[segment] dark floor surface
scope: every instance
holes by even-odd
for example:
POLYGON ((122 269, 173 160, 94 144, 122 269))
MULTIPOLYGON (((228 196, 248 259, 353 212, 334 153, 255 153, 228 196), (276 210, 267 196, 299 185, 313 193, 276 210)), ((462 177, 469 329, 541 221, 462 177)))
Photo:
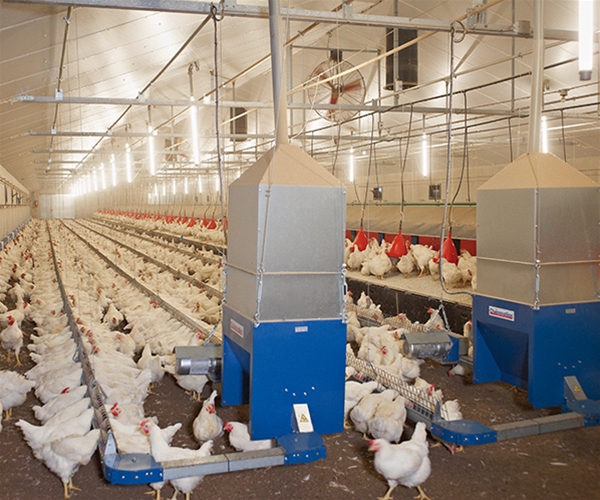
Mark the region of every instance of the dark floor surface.
MULTIPOLYGON (((464 453, 450 454, 443 446, 430 449, 432 472, 423 489, 432 500, 475 499, 561 499, 581 500, 600 499, 600 427, 590 427, 466 448, 464 453)), ((193 499, 227 500, 272 499, 300 500, 323 499, 373 499, 383 496, 388 488, 385 481, 373 468, 373 454, 368 451, 368 443, 353 429, 343 433, 324 437, 327 448, 327 458, 313 463, 207 476, 192 494, 193 499)), ((38 403, 32 391, 25 404, 14 409, 12 421, 3 421, 4 430, 0 433, 0 500, 62 499, 63 491, 61 481, 35 459, 14 422, 21 418, 37 424, 30 406, 38 403)), ((508 385, 496 383, 473 386, 461 377, 446 377, 446 368, 428 362, 423 368, 422 376, 442 388, 446 399, 458 398, 462 405, 464 417, 487 424, 496 424, 556 413, 559 409, 531 410, 525 392, 513 392, 508 385)), ((157 415, 162 426, 182 421, 183 427, 175 437, 173 445, 196 447, 191 432, 191 424, 201 406, 166 376, 148 397, 145 406, 147 415, 157 415)), ((98 454, 74 476, 74 484, 83 490, 73 494, 72 499, 109 500, 149 499, 150 488, 144 485, 130 486, 111 486, 103 476, 98 454)), ((246 407, 217 408, 223 419, 246 419, 246 407)), ((412 499, 417 491, 398 486, 391 497, 395 500, 412 499)), ((224 435, 215 443, 214 454, 231 450, 224 435)), ((23 366, 16 371, 23 372, 33 365, 25 348, 22 352, 23 366)), ((0 355, 0 369, 16 369, 8 364, 3 351, 0 355)), ((163 490, 162 498, 170 498, 174 490, 168 484, 163 490)), ((203 395, 207 396, 212 388, 206 386, 203 395)), ((32 324, 23 327, 29 331, 32 324)))

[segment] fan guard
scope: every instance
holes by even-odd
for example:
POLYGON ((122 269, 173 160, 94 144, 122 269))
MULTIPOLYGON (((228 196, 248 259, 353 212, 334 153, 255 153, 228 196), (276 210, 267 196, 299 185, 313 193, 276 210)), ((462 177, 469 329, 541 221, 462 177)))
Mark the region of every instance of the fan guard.
MULTIPOLYGON (((307 89, 308 98, 313 105, 318 104, 351 104, 358 105, 363 104, 365 96, 365 84, 361 73, 357 70, 341 74, 348 70, 354 68, 352 64, 344 60, 337 61, 331 58, 317 65, 309 77, 309 83, 318 82, 333 77, 333 79, 307 89)), ((327 120, 339 123, 348 120, 357 114, 358 110, 330 109, 316 109, 317 114, 327 120)))

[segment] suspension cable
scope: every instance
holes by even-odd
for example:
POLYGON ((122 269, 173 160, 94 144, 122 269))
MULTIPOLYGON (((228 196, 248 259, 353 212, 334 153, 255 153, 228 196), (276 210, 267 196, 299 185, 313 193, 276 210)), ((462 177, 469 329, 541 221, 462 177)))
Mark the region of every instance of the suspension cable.
POLYGON ((223 170, 221 150, 220 131, 219 102, 219 97, 218 48, 218 22, 222 20, 223 16, 219 16, 217 6, 212 3, 210 9, 214 27, 214 44, 215 88, 215 111, 216 141, 217 165, 219 178, 222 226, 224 234, 224 243, 227 247, 227 227, 225 217, 223 170))

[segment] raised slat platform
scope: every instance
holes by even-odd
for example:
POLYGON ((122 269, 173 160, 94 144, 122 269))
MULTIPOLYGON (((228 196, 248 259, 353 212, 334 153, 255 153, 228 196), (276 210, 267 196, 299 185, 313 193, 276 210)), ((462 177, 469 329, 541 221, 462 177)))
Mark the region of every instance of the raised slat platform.
MULTIPOLYGON (((430 307, 438 308, 442 299, 450 328, 457 333, 462 333, 464 323, 471 318, 472 297, 468 293, 452 294, 443 292, 439 281, 435 281, 429 276, 405 278, 400 274, 394 274, 382 280, 374 276, 365 276, 358 272, 347 272, 348 288, 353 294, 356 301, 363 290, 377 304, 381 304, 381 309, 385 316, 393 316, 403 312, 413 321, 425 322, 429 317, 426 310, 430 307)), ((451 291, 470 291, 470 288, 450 290, 451 291)))

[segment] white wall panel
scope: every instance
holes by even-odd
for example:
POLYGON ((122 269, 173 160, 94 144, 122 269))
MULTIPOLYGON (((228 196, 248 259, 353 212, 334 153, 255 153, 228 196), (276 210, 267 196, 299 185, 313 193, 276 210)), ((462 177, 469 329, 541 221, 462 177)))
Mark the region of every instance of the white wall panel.
POLYGON ((0 208, 0 238, 3 239, 10 235, 14 230, 28 219, 31 215, 30 207, 26 205, 20 205, 22 206, 6 207, 0 208))
POLYGON ((75 200, 72 195, 40 195, 39 201, 40 215, 40 219, 65 218, 75 218, 76 214, 75 207, 75 200))

